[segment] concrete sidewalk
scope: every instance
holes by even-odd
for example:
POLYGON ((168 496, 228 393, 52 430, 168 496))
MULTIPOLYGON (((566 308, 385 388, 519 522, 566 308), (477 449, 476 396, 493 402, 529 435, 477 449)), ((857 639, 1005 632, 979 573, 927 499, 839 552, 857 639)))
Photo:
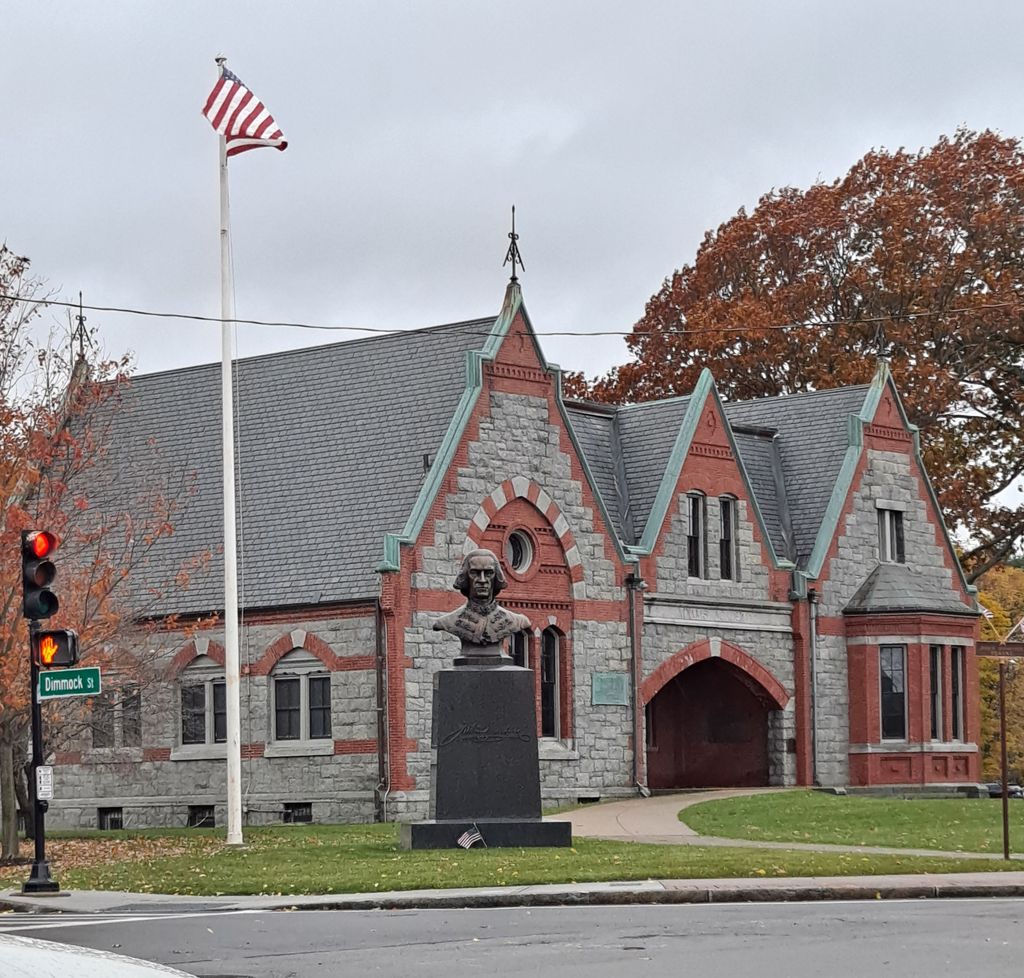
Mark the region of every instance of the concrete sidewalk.
MULTIPOLYGON (((1024 870, 1004 872, 796 878, 671 879, 573 884, 558 884, 298 896, 240 896, 202 897, 99 891, 72 891, 55 896, 25 896, 18 892, 0 893, 0 910, 34 913, 117 914, 161 914, 218 911, 308 909, 485 908, 531 906, 888 899, 955 897, 1024 897, 1024 870)), ((1001 855, 876 847, 760 842, 699 836, 677 818, 679 810, 702 801, 774 789, 735 789, 639 798, 591 806, 548 817, 552 820, 572 822, 574 836, 659 844, 742 847, 993 859, 1001 861, 1001 855)))
MULTIPOLYGON (((574 837, 592 838, 653 844, 715 846, 863 854, 927 856, 931 857, 1002 860, 1001 853, 979 853, 924 849, 747 840, 699 835, 678 819, 678 813, 688 807, 706 801, 778 791, 792 790, 783 788, 758 788, 754 789, 721 789, 654 796, 593 805, 550 816, 549 820, 572 822, 574 837)), ((1010 854, 1013 860, 1024 861, 1024 854, 1010 854)))

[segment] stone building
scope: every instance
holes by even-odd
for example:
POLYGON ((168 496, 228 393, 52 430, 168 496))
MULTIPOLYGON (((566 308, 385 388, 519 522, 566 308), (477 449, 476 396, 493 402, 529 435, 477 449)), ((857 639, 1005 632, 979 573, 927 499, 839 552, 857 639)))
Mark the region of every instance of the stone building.
MULTIPOLYGON (((883 364, 870 385, 725 404, 706 370, 690 396, 621 408, 563 400, 558 368, 545 361, 514 282, 497 317, 254 358, 237 363, 242 636, 242 791, 247 822, 425 817, 428 805, 432 674, 457 655, 457 640, 430 625, 461 602, 451 583, 464 551, 484 546, 501 555, 510 582, 501 603, 531 618, 533 633, 516 638, 510 654, 534 672, 545 803, 630 795, 643 788, 743 785, 965 785, 978 780, 978 695, 975 663, 976 603, 959 567, 897 392, 883 364)), ((55 825, 221 824, 225 799, 223 651, 219 629, 181 630, 224 606, 217 560, 186 587, 163 590, 148 614, 177 616, 173 626, 133 641, 152 682, 122 688, 107 676, 108 694, 92 704, 92 738, 58 754, 55 825)), ((203 366, 135 378, 115 420, 98 505, 132 497, 142 478, 144 448, 155 445, 166 473, 187 473, 194 484, 174 532, 133 575, 139 592, 220 537, 219 367, 203 366)))

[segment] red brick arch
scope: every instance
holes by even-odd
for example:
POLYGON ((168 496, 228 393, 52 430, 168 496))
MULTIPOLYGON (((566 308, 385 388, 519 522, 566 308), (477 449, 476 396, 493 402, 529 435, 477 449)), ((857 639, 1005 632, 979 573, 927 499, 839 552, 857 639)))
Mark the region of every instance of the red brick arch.
POLYGON ((178 675, 196 659, 203 655, 207 656, 214 662, 223 667, 225 662, 225 648, 219 643, 212 640, 206 641, 200 639, 187 642, 174 656, 170 665, 170 672, 174 675, 178 675))
POLYGON ((250 673, 256 676, 268 675, 279 661, 290 652, 296 649, 302 649, 313 655, 330 671, 366 670, 375 667, 374 657, 370 655, 356 656, 339 656, 328 643, 314 633, 299 629, 283 634, 271 643, 256 662, 251 666, 250 673))
POLYGON ((687 668, 706 659, 717 657, 737 667, 750 677, 761 687, 777 709, 784 709, 790 698, 790 693, 766 668, 737 646, 723 640, 703 639, 684 648, 662 663, 641 684, 641 702, 645 705, 673 678, 687 668))
POLYGON ((464 551, 468 552, 481 546, 486 532, 493 517, 507 505, 517 499, 525 499, 537 509, 555 531, 571 573, 573 582, 580 584, 580 590, 584 590, 582 560, 574 535, 568 521, 553 498, 535 482, 523 476, 517 476, 508 479, 486 496, 468 527, 464 551))

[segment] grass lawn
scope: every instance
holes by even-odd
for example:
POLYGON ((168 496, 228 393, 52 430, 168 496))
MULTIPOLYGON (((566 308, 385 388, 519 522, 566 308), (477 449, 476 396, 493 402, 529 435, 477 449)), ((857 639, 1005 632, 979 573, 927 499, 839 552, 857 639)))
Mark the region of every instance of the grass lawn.
MULTIPOLYGON (((857 795, 839 796, 805 789, 709 801, 683 810, 679 819, 702 835, 749 840, 767 840, 785 842, 811 842, 992 853, 1002 853, 1002 819, 1000 802, 992 799, 906 799, 857 795)), ((1024 852, 1024 801, 1010 799, 1010 852, 1024 852)))
MULTIPOLYGON (((580 839, 572 849, 480 849, 406 852, 398 849, 394 825, 323 826, 246 829, 246 848, 225 848, 222 833, 208 830, 84 833, 51 840, 47 854, 63 889, 107 889, 192 895, 340 893, 468 886, 684 878, 839 875, 1001 870, 1020 866, 999 861, 834 854, 743 849, 644 845, 580 839)), ((0 888, 18 885, 28 876, 28 866, 0 867, 0 888)))

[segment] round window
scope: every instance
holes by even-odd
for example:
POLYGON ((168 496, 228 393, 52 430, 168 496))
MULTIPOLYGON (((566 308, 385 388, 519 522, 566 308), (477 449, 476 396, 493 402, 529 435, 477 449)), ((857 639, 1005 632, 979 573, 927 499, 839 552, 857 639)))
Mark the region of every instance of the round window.
POLYGON ((529 535, 516 529, 509 536, 506 543, 506 561, 510 569, 518 573, 523 573, 529 568, 533 560, 533 547, 529 535))

